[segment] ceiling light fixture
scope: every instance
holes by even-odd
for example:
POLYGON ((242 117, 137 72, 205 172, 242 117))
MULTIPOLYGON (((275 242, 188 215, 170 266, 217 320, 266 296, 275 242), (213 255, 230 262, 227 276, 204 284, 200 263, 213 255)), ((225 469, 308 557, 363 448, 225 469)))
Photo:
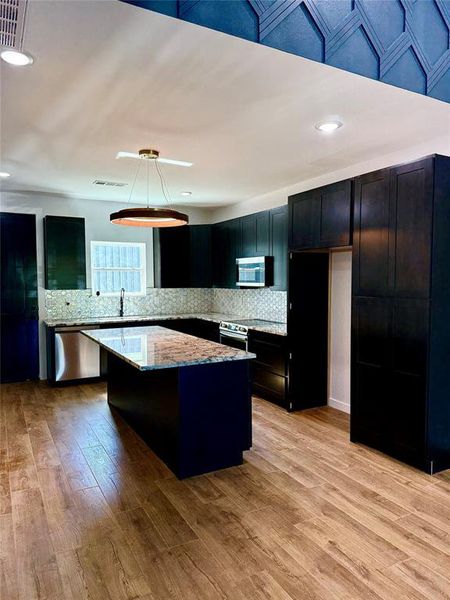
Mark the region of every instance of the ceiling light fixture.
POLYGON ((21 51, 10 49, 1 51, 0 55, 3 60, 8 63, 15 66, 24 66, 31 65, 34 61, 33 57, 28 53, 21 51))
POLYGON ((191 196, 192 194, 192 192, 190 191, 182 191, 181 194, 183 196, 191 196))
MULTIPOLYGON (((159 151, 152 149, 143 149, 138 152, 138 157, 147 161, 147 208, 126 208, 111 214, 110 219, 111 223, 127 226, 148 227, 162 228, 163 227, 172 227, 186 225, 189 220, 187 215, 179 212, 170 207, 170 202, 169 193, 158 163, 159 151), (169 208, 157 207, 149 207, 149 201, 150 162, 153 162, 159 177, 162 191, 169 208)), ((139 160, 128 202, 130 202, 143 160, 139 160)))
POLYGON ((136 159, 149 158, 155 159, 157 162, 162 163, 185 167, 190 167, 194 164, 191 162, 185 161, 167 158, 161 157, 159 156, 159 152, 154 150, 148 150, 149 153, 157 152, 157 156, 146 156, 139 153, 134 153, 126 151, 119 151, 116 156, 117 159, 126 158, 132 158, 136 159))
POLYGON ((6 172, 0 172, 0 178, 6 178, 10 177, 10 173, 6 172))
POLYGON ((323 121, 316 123, 315 127, 320 131, 324 132, 325 133, 331 133, 343 126, 343 122, 336 120, 331 120, 329 121, 323 121))

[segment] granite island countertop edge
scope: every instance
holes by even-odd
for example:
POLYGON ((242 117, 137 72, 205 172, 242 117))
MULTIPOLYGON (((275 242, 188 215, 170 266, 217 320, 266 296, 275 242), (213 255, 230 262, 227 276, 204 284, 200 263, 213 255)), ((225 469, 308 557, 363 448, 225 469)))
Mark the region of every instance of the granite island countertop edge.
MULTIPOLYGON (((173 368, 177 368, 209 364, 215 364, 223 362, 230 362, 244 360, 252 360, 256 358, 256 354, 235 349, 235 354, 228 356, 213 356, 205 358, 186 360, 179 360, 168 364, 140 365, 126 356, 107 345, 96 339, 94 332, 90 330, 86 331, 80 330, 81 333, 99 345, 100 347, 116 356, 141 372, 173 368)), ((177 332, 179 335, 194 338, 196 336, 177 332)), ((220 346, 215 342, 208 342, 220 346)), ((131 329, 141 329, 138 327, 131 329)))

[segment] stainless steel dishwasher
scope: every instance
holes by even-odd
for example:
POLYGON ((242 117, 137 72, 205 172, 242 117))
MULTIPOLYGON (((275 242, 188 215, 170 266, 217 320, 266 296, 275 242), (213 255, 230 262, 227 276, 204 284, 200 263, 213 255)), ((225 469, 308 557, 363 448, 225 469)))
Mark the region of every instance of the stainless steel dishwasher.
POLYGON ((90 330, 99 329, 99 326, 79 326, 77 327, 60 327, 55 329, 55 381, 75 380, 88 378, 99 377, 100 373, 100 348, 97 344, 79 332, 82 330, 90 330))

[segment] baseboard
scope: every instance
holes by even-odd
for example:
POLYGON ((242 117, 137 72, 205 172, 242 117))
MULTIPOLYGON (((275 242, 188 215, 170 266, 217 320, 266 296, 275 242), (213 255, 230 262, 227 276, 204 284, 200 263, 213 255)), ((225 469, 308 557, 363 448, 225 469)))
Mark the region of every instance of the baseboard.
POLYGON ((349 414, 350 414, 350 405, 346 403, 336 399, 330 397, 328 400, 328 406, 349 414))

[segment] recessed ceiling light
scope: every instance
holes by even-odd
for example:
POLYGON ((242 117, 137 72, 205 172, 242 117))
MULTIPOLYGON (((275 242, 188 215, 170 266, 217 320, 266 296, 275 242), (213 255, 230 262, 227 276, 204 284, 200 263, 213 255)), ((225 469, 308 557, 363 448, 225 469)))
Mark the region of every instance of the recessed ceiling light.
POLYGON ((6 62, 12 65, 17 66, 24 66, 32 64, 34 60, 32 56, 28 53, 22 52, 15 50, 3 50, 0 54, 1 58, 6 62))
POLYGON ((323 121, 316 123, 315 127, 319 130, 326 133, 330 133, 334 131, 343 126, 343 123, 339 121, 335 120, 332 120, 328 121, 323 121))
POLYGON ((183 196, 188 196, 192 195, 192 192, 190 191, 182 191, 181 194, 183 196))
POLYGON ((0 178, 6 178, 10 177, 10 173, 6 172, 0 172, 0 178))

